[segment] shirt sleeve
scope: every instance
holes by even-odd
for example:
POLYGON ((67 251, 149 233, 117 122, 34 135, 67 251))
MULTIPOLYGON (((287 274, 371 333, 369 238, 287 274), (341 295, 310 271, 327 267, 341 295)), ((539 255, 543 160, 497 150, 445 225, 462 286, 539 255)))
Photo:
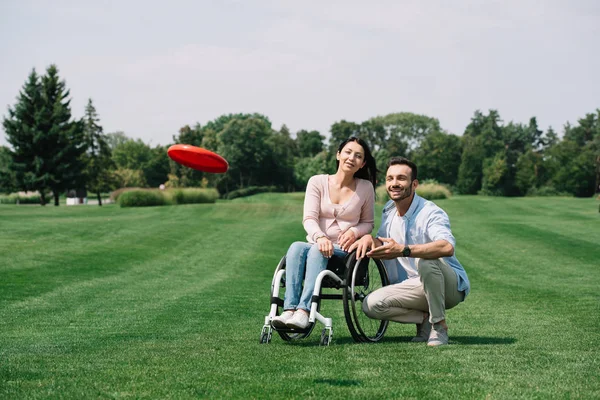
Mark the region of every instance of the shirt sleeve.
POLYGON ((368 181, 368 187, 366 188, 364 196, 366 197, 362 205, 361 210, 361 214, 357 226, 350 228, 354 233, 357 239, 367 234, 371 233, 374 227, 374 191, 371 184, 368 181))
POLYGON ((451 231, 449 218, 445 212, 440 209, 436 209, 431 215, 429 219, 427 230, 428 235, 432 241, 442 240, 446 240, 448 242, 454 247, 456 241, 451 231))
POLYGON ((320 235, 326 235, 322 231, 319 224, 320 212, 320 206, 322 195, 322 191, 316 181, 318 177, 314 176, 308 180, 304 202, 303 225, 306 232, 309 238, 315 241, 315 236, 320 235))
POLYGON ((378 237, 387 237, 387 227, 389 224, 386 220, 386 209, 390 203, 391 201, 390 199, 384 206, 382 210, 381 223, 376 235, 378 237))

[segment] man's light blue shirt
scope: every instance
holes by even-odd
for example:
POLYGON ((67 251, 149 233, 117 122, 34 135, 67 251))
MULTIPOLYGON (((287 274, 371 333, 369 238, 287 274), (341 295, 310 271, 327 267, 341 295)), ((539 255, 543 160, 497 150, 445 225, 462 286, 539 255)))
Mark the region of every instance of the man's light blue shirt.
MULTIPOLYGON (((406 231, 405 238, 391 238, 401 244, 424 244, 439 240, 447 240, 454 248, 456 241, 451 231, 448 215, 434 203, 419 196, 415 193, 413 200, 406 214, 401 217, 406 231)), ((442 258, 457 274, 458 290, 464 292, 466 297, 470 290, 470 284, 466 272, 455 256, 442 258)), ((390 238, 390 229, 394 216, 397 212, 394 202, 390 200, 384 207, 382 215, 382 224, 377 233, 378 237, 390 238)), ((384 261, 391 283, 399 283, 407 278, 407 273, 400 263, 399 258, 384 261)), ((407 261, 416 264, 416 259, 410 257, 407 261)))

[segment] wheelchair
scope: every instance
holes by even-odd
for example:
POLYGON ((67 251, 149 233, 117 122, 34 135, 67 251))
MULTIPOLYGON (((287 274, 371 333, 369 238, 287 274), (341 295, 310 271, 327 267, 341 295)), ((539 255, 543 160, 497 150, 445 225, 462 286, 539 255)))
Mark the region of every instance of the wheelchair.
POLYGON ((385 266, 381 261, 368 258, 356 259, 356 250, 344 257, 332 256, 328 262, 327 268, 318 274, 312 298, 309 325, 306 329, 276 328, 271 325, 271 320, 283 311, 284 296, 281 292, 285 292, 285 272, 286 260, 284 256, 276 267, 271 286, 270 312, 265 318, 260 338, 259 343, 266 344, 270 343, 273 331, 276 331, 283 340, 290 342, 306 338, 310 335, 318 321, 324 325, 320 339, 320 345, 327 346, 331 343, 333 333, 332 318, 327 318, 320 313, 321 300, 342 300, 345 319, 350 333, 355 342, 363 343, 378 342, 383 338, 389 322, 371 319, 362 312, 362 303, 365 297, 377 289, 388 285, 389 281, 385 266), (323 289, 340 289, 343 293, 323 293, 323 289))

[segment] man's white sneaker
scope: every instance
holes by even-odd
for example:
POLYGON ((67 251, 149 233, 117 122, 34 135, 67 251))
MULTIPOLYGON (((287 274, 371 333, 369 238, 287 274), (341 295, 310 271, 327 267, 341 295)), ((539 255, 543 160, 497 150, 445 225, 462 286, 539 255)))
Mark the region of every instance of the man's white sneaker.
POLYGON ((429 339, 427 345, 430 346, 437 346, 448 345, 449 340, 447 330, 441 323, 433 324, 433 328, 431 331, 429 339))
POLYGON ((288 310, 290 311, 284 311, 281 315, 274 317, 271 321, 271 325, 275 328, 285 328, 287 327, 286 322, 292 318, 294 314, 294 311, 288 310))
POLYGON ((289 319, 286 323, 287 328, 298 329, 304 329, 308 327, 309 323, 309 318, 308 314, 302 311, 296 311, 293 316, 293 317, 289 319))

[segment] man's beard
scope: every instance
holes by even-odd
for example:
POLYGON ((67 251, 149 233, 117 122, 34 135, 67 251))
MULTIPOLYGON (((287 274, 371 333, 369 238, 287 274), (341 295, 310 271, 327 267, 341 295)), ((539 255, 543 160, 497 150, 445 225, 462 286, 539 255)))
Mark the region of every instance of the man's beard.
POLYGON ((399 196, 395 198, 391 196, 389 191, 388 190, 388 194, 391 199, 393 199, 393 201, 401 201, 405 199, 410 197, 412 194, 412 185, 409 185, 403 189, 399 196))

